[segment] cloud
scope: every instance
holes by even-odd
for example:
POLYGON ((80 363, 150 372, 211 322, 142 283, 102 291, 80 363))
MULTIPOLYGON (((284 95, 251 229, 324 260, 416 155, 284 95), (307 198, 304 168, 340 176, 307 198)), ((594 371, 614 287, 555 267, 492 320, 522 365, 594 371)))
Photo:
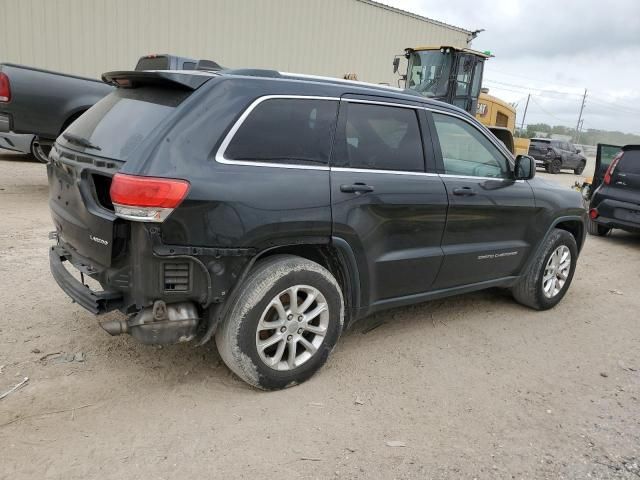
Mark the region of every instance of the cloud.
POLYGON ((522 100, 531 92, 540 105, 527 114, 527 121, 553 123, 575 126, 584 89, 589 91, 584 115, 586 127, 640 133, 640 25, 640 0, 634 0, 565 0, 459 0, 452 2, 445 0, 383 0, 390 5, 472 30, 485 28, 473 42, 473 48, 490 51, 496 56, 488 62, 485 72, 485 84, 500 98, 523 105, 522 100))

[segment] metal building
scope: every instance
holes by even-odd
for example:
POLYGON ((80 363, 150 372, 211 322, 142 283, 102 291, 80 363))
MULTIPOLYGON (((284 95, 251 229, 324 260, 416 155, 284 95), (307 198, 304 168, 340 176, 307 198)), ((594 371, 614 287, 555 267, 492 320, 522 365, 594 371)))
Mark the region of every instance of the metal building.
POLYGON ((470 31, 368 0, 54 0, 0 0, 0 62, 11 62, 97 78, 103 71, 132 69, 139 56, 151 53, 173 53, 189 57, 212 59, 225 66, 267 68, 293 72, 341 77, 348 72, 357 74, 359 80, 396 85, 397 76, 392 73, 392 58, 406 47, 430 45, 468 46, 472 35, 470 31))

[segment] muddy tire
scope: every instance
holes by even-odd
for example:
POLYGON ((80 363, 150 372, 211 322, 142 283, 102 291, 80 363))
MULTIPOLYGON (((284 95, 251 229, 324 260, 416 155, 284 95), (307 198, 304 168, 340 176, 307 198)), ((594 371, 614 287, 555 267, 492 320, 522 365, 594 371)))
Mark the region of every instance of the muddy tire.
POLYGON ((552 308, 559 303, 566 293, 571 283, 575 270, 578 254, 577 245, 574 238, 569 232, 555 228, 546 240, 539 255, 530 266, 527 272, 521 277, 519 281, 512 289, 512 294, 516 301, 524 305, 537 310, 544 310, 552 308))
POLYGON ((592 235, 599 236, 606 236, 611 230, 611 228, 604 226, 600 225, 596 222, 588 218, 587 229, 588 233, 592 235))
POLYGON ((344 319, 344 303, 341 289, 332 274, 319 264, 303 258, 289 255, 277 255, 258 262, 249 274, 229 309, 229 313, 218 328, 215 338, 220 356, 228 367, 243 380, 251 385, 264 390, 276 390, 299 384, 311 377, 326 361, 342 331, 344 319))
POLYGON ((581 175, 583 172, 585 168, 586 164, 583 160, 574 170, 574 174, 577 175, 581 175))

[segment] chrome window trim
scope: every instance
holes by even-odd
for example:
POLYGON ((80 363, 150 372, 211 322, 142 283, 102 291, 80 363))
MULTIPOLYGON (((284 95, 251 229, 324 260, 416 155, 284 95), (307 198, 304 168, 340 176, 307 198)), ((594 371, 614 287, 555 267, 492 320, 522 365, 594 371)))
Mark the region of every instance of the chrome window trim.
POLYGON ((484 180, 512 180, 508 178, 496 177, 481 177, 446 174, 441 174, 430 172, 414 172, 395 170, 366 169, 324 166, 306 165, 228 159, 224 155, 233 138, 246 119, 256 107, 266 100, 277 99, 323 100, 341 102, 369 104, 422 110, 455 117, 467 123, 487 138, 503 155, 511 167, 515 167, 512 156, 500 142, 497 143, 479 128, 462 115, 456 113, 424 106, 371 100, 339 97, 320 96, 275 94, 258 97, 250 104, 236 121, 223 140, 215 155, 215 161, 222 164, 276 168, 325 171, 362 172, 423 176, 439 176, 447 178, 464 178, 484 180))
POLYGON ((378 105, 393 107, 409 108, 416 110, 424 109, 426 108, 418 105, 405 104, 371 100, 361 99, 346 98, 342 97, 340 101, 351 103, 360 103, 378 105))
POLYGON ((218 150, 215 155, 215 160, 219 163, 224 164, 250 166, 293 169, 329 171, 329 165, 318 166, 312 165, 304 165, 281 163, 229 159, 225 157, 226 150, 237 132, 247 118, 256 107, 265 101, 273 99, 323 100, 340 102, 340 97, 313 96, 294 95, 267 95, 255 99, 245 110, 234 124, 225 137, 218 150))
POLYGON ((445 178, 453 178, 475 180, 480 180, 501 181, 511 183, 523 183, 525 180, 515 180, 511 178, 497 177, 492 177, 470 176, 466 175, 446 174, 439 174, 440 177, 445 178))
POLYGON ((354 173, 362 172, 380 174, 404 175, 419 176, 423 176, 436 177, 440 175, 436 173, 426 172, 417 172, 394 170, 387 170, 373 169, 359 168, 337 167, 331 167, 329 170, 339 172, 356 172, 354 173))

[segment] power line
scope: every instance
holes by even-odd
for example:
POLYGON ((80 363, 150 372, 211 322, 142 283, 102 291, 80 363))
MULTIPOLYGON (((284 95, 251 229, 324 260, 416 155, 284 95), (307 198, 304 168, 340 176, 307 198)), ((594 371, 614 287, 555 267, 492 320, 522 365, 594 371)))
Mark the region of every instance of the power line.
MULTIPOLYGON (((553 84, 546 80, 545 80, 533 78, 528 75, 521 75, 510 73, 508 73, 504 71, 495 69, 496 68, 491 67, 491 70, 499 73, 504 75, 521 78, 527 79, 531 81, 537 81, 549 85, 553 84)), ((561 82, 553 82, 554 84, 566 86, 573 88, 576 88, 575 85, 566 84, 561 82)))
MULTIPOLYGON (((546 92, 550 93, 552 92, 542 90, 535 93, 530 92, 533 90, 538 90, 498 81, 492 80, 484 80, 493 88, 497 90, 506 91, 514 93, 522 93, 527 92, 533 96, 562 102, 577 103, 577 99, 575 100, 546 95, 542 94, 546 92), (518 89, 516 90, 500 86, 501 85, 508 85, 518 89), (494 84, 498 84, 498 86, 492 85, 494 84)), ((595 99, 592 93, 590 100, 595 104, 602 108, 606 108, 612 111, 619 113, 631 115, 634 114, 640 114, 640 110, 625 106, 618 103, 604 101, 604 100, 595 99)), ((560 93, 568 95, 574 95, 581 98, 583 94, 576 94, 568 92, 555 91, 554 93, 560 93)))

